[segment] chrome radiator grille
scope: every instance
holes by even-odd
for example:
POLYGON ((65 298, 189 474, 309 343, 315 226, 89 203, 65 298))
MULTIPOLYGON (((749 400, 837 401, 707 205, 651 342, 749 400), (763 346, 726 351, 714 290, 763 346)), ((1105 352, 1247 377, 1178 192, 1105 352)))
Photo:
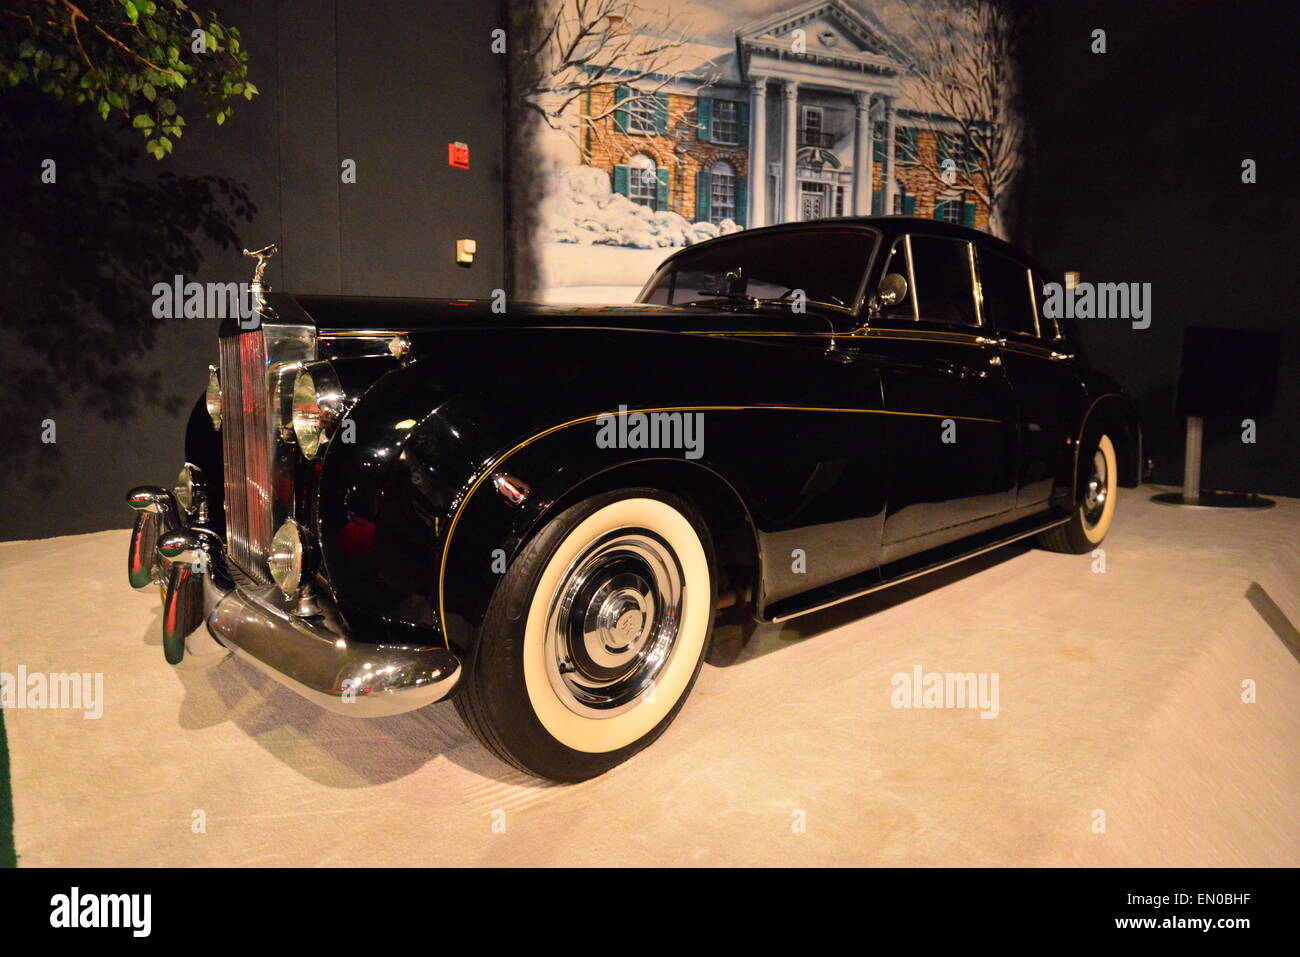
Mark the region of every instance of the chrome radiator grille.
POLYGON ((265 337, 262 328, 220 338, 220 373, 223 403, 222 435, 224 455, 224 481, 227 541, 230 557, 242 570, 259 581, 269 581, 265 568, 273 533, 271 457, 267 386, 268 363, 265 337))

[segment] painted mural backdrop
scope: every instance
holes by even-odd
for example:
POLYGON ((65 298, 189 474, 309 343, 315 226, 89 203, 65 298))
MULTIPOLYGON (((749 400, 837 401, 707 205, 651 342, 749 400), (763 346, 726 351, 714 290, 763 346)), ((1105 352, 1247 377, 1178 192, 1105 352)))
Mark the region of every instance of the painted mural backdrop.
POLYGON ((847 215, 907 214, 962 223, 1005 236, 1023 138, 1013 57, 1017 25, 1000 4, 959 0, 870 3, 865 0, 697 0, 685 6, 658 0, 521 0, 515 11, 530 24, 531 40, 513 80, 517 122, 529 125, 527 162, 516 162, 517 202, 527 206, 529 293, 549 301, 629 301, 663 258, 679 247, 745 228, 847 215))

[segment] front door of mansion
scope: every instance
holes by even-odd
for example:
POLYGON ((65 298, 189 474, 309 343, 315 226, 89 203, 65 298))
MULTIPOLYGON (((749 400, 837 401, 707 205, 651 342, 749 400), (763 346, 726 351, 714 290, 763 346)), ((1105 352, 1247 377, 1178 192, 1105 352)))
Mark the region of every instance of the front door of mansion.
POLYGON ((824 218, 827 214, 826 193, 825 183, 800 181, 800 221, 807 221, 824 218))

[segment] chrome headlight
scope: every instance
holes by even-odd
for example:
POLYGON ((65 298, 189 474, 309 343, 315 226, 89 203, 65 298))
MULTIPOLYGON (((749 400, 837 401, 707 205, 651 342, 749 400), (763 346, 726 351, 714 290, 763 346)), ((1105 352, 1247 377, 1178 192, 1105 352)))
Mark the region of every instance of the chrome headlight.
POLYGON ((332 433, 343 407, 344 394, 328 362, 317 362, 303 369, 295 379, 292 398, 292 425, 294 434, 303 453, 308 458, 316 458, 332 433))
POLYGON ((301 528, 291 517, 282 524, 273 537, 267 561, 274 582, 287 597, 294 597, 307 574, 309 560, 308 545, 301 528))
POLYGON ((222 422, 222 397, 219 373, 215 366, 210 365, 208 381, 205 396, 205 405, 212 422, 214 429, 220 431, 222 422))

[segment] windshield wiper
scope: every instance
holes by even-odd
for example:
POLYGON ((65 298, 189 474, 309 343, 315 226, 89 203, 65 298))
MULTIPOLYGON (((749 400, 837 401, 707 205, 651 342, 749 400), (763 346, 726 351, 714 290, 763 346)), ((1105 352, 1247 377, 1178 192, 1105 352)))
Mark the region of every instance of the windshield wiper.
POLYGON ((691 306, 708 306, 718 303, 744 304, 752 308, 759 308, 765 301, 756 297, 735 293, 722 293, 715 295, 711 294, 709 299, 692 300, 675 303, 676 305, 691 306))

